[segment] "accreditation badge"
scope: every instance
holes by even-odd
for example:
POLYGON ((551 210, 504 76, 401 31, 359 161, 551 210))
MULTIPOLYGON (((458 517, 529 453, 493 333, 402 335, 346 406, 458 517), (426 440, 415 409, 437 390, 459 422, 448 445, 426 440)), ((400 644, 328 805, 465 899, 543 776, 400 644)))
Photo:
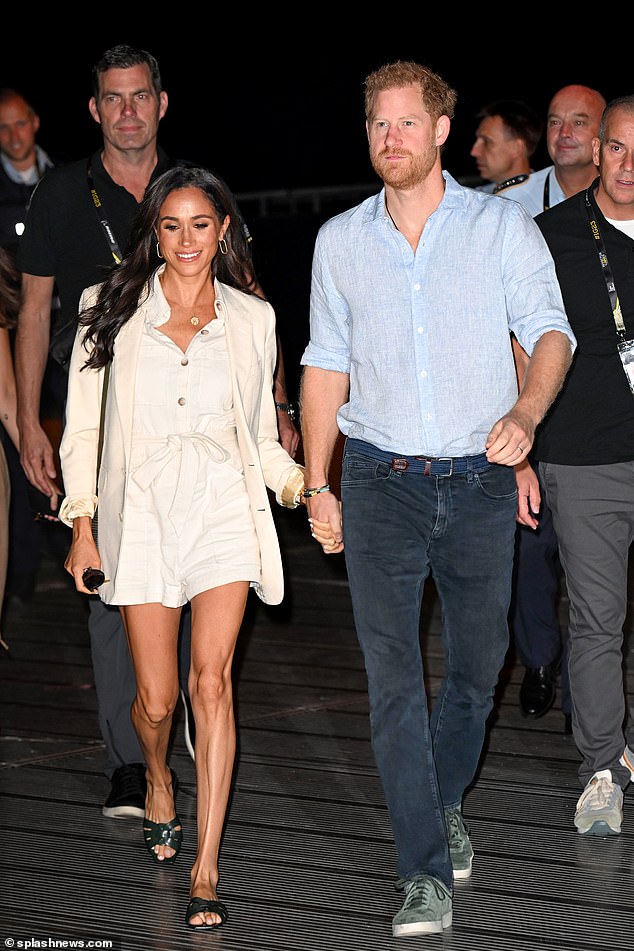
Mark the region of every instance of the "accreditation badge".
POLYGON ((619 354, 631 390, 634 395, 634 340, 622 340, 617 346, 619 354))

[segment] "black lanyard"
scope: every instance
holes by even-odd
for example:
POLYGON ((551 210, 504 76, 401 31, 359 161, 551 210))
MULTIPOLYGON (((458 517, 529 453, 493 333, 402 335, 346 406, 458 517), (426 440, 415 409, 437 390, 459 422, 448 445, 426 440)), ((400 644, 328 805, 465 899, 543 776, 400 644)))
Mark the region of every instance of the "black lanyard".
POLYGON ((493 194, 497 194, 504 189, 520 184, 527 180, 530 174, 522 173, 509 178, 506 180, 495 185, 493 190, 493 194))
POLYGON ((596 219, 594 215, 590 198, 591 186, 585 191, 585 205, 592 234, 595 241, 604 279, 609 296, 614 320, 618 335, 625 338, 625 327, 620 304, 602 236, 596 219))
POLYGON ((549 190, 550 176, 552 173, 552 169, 546 177, 544 186, 543 201, 543 210, 545 211, 550 208, 549 199, 549 190))
POLYGON ((102 229, 112 255, 116 264, 120 264, 123 256, 110 225, 103 211, 103 206, 95 187, 92 171, 92 159, 89 157, 87 167, 87 175, 90 194, 94 205, 97 218, 102 229))

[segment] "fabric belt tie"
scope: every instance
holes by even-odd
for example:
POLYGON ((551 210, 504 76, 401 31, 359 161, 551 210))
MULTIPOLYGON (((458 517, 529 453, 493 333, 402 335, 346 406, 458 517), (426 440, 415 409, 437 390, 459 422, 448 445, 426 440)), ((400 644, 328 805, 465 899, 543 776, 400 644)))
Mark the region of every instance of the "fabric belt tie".
POLYGON ((482 470, 492 465, 487 458, 486 453, 471 456, 453 457, 435 457, 403 455, 399 456, 391 452, 382 450, 366 442, 353 438, 347 438, 346 447, 351 451, 356 451, 389 465, 394 472, 403 472, 418 473, 427 476, 444 476, 448 477, 465 473, 469 471, 477 471, 482 470))
POLYGON ((167 439, 161 441, 161 447, 144 461, 133 474, 134 480, 142 490, 146 491, 157 477, 170 462, 180 455, 178 480, 169 511, 169 519, 177 530, 184 524, 190 508, 192 499, 192 487, 198 483, 198 473, 201 457, 208 456, 218 463, 227 462, 232 456, 222 444, 206 434, 193 431, 188 433, 169 435, 167 439))

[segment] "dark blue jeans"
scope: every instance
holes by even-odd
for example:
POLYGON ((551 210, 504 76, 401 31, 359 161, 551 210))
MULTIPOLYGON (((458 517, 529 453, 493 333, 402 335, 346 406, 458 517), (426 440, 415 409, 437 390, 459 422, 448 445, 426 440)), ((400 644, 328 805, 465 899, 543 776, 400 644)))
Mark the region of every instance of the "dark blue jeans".
POLYGON ((372 745, 385 794, 397 851, 397 874, 403 879, 426 873, 438 877, 451 891, 454 886, 443 809, 461 805, 465 789, 473 780, 481 754, 494 692, 508 645, 508 614, 511 586, 517 497, 513 469, 498 465, 486 465, 482 470, 444 476, 398 471, 360 451, 358 440, 346 441, 341 482, 345 552, 355 624, 368 676, 372 745), (441 603, 445 670, 430 716, 420 643, 420 620, 424 583, 431 571, 441 603))

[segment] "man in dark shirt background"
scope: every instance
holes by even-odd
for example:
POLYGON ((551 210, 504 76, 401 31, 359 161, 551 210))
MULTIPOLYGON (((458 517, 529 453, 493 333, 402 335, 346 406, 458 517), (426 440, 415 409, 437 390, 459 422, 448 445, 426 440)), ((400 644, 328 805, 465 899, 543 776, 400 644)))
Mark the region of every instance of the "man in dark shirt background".
MULTIPOLYGON (((15 259, 20 238, 24 230, 28 203, 34 188, 46 171, 53 164, 49 156, 36 141, 40 120, 35 109, 17 89, 5 87, 0 90, 0 245, 15 259)), ((41 561, 42 525, 34 520, 34 512, 47 508, 46 499, 41 499, 29 483, 20 463, 19 456, 4 427, 0 427, 0 435, 10 473, 11 497, 9 513, 9 538, 8 593, 24 599, 30 598, 36 582, 41 561)), ((47 374, 46 385, 51 382, 50 374, 47 374)), ((14 334, 12 330, 11 341, 13 346, 14 334)))
POLYGON ((582 757, 578 775, 584 790, 578 802, 574 821, 580 835, 606 836, 620 833, 623 813, 623 791, 634 775, 634 726, 631 708, 627 727, 623 674, 623 629, 628 603, 628 553, 634 538, 634 396, 627 365, 634 348, 634 95, 611 101, 603 112, 598 138, 593 139, 593 157, 600 177, 588 188, 535 217, 554 258, 567 314, 579 346, 562 390, 538 431, 534 449, 547 502, 552 512, 569 599, 569 665, 573 736, 582 757))

